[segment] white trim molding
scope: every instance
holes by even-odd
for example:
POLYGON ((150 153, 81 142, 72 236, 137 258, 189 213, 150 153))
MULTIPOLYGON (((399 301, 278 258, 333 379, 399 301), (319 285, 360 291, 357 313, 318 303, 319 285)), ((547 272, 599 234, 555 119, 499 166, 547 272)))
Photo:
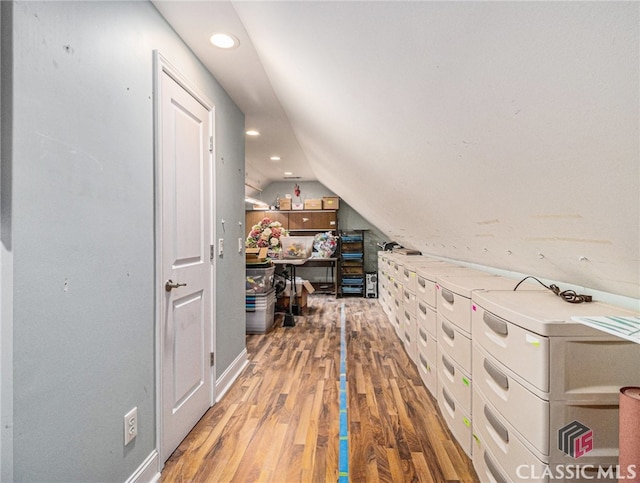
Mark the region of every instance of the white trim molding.
POLYGON ((145 460, 135 472, 127 479, 125 483, 154 483, 159 481, 160 473, 158 470, 158 451, 154 450, 145 460))
POLYGON ((236 358, 216 381, 216 403, 218 403, 240 375, 246 366, 249 364, 246 347, 236 358))

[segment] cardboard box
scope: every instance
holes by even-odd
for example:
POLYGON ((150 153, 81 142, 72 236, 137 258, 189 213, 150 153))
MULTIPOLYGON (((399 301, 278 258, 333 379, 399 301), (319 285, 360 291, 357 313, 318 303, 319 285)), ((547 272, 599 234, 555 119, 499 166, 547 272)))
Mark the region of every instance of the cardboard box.
MULTIPOLYGON (((296 283, 296 294, 297 304, 301 309, 307 306, 308 302, 308 295, 314 292, 315 290, 310 282, 306 280, 302 281, 302 285, 300 285, 300 279, 296 283)), ((290 293, 286 290, 282 293, 281 293, 277 300, 277 305, 280 310, 284 310, 288 309, 290 301, 290 293)))
POLYGON ((257 263, 262 263, 266 262, 268 249, 265 247, 261 248, 245 248, 246 263, 250 264, 257 263))
POLYGON ((335 196, 337 197, 323 197, 322 200, 322 208, 326 210, 333 209, 339 209, 339 197, 335 196))
POLYGON ((302 203, 293 203, 292 206, 292 210, 303 210, 304 208, 304 204, 302 203))
MULTIPOLYGON (((296 291, 297 297, 300 297, 303 292, 306 292, 307 294, 311 294, 315 292, 313 285, 307 280, 305 280, 300 277, 296 277, 296 291)), ((285 288, 279 296, 288 298, 290 295, 291 282, 287 279, 285 288)))
POLYGON ((322 209, 322 200, 320 199, 309 199, 304 201, 304 209, 307 210, 318 210, 322 209))
POLYGON ((292 208, 292 200, 289 198, 279 198, 280 211, 281 210, 291 210, 292 208))

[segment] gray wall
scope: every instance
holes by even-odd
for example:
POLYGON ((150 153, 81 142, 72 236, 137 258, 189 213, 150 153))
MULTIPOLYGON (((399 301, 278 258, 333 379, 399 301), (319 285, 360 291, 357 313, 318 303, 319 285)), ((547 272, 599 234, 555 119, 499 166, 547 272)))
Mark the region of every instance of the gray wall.
MULTIPOLYGON (((243 220, 244 140, 244 116, 149 2, 26 2, 13 5, 13 143, 11 184, 13 215, 13 317, 14 481, 126 481, 156 446, 154 251, 154 193, 152 53, 156 48, 216 104, 216 236, 227 238, 226 246, 234 246, 239 235, 228 227, 243 220), (123 415, 134 406, 138 406, 139 432, 134 444, 123 447, 123 415), (222 229, 221 218, 227 221, 226 231, 222 229)), ((217 260, 217 358, 219 374, 244 350, 243 256, 232 252, 217 260)), ((3 228, 11 222, 3 215, 3 228)))

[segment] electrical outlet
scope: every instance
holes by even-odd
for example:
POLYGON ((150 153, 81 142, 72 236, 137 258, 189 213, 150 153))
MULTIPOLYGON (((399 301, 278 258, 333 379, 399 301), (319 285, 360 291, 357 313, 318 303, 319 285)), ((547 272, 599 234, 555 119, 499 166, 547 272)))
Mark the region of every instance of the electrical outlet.
POLYGON ((224 251, 224 239, 222 238, 221 237, 218 241, 218 255, 221 256, 223 255, 224 251))
POLYGON ((135 407, 124 416, 124 444, 125 446, 131 442, 137 435, 138 428, 137 411, 137 407, 135 407))
POLYGON ((243 252, 244 244, 244 239, 240 237, 239 239, 238 237, 238 252, 241 253, 243 252))

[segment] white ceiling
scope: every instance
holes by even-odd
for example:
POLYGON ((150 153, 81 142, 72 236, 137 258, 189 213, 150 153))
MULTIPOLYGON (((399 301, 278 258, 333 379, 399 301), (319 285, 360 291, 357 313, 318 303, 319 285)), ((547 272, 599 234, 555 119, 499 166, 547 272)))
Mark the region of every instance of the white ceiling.
POLYGON ((154 1, 155 6, 211 72, 244 113, 246 129, 256 129, 262 134, 256 138, 247 136, 246 149, 246 161, 247 183, 261 189, 274 180, 283 180, 285 171, 293 172, 293 176, 308 180, 316 180, 315 176, 297 139, 285 111, 272 86, 259 57, 244 26, 231 2, 223 1, 154 1), (224 50, 213 47, 208 38, 215 32, 232 33, 240 42, 239 48, 224 50), (270 160, 270 156, 279 156, 282 161, 275 162, 270 160))
POLYGON ((247 128, 257 128, 263 135, 247 139, 246 170, 251 184, 262 187, 282 178, 284 171, 322 182, 393 239, 423 252, 539 276, 638 298, 640 249, 639 60, 639 2, 437 2, 423 1, 337 2, 319 1, 281 2, 155 1, 155 5, 245 113, 247 128), (222 30, 240 38, 239 49, 219 51, 207 42, 212 32, 222 30), (281 162, 268 161, 273 153, 282 156, 281 162))

